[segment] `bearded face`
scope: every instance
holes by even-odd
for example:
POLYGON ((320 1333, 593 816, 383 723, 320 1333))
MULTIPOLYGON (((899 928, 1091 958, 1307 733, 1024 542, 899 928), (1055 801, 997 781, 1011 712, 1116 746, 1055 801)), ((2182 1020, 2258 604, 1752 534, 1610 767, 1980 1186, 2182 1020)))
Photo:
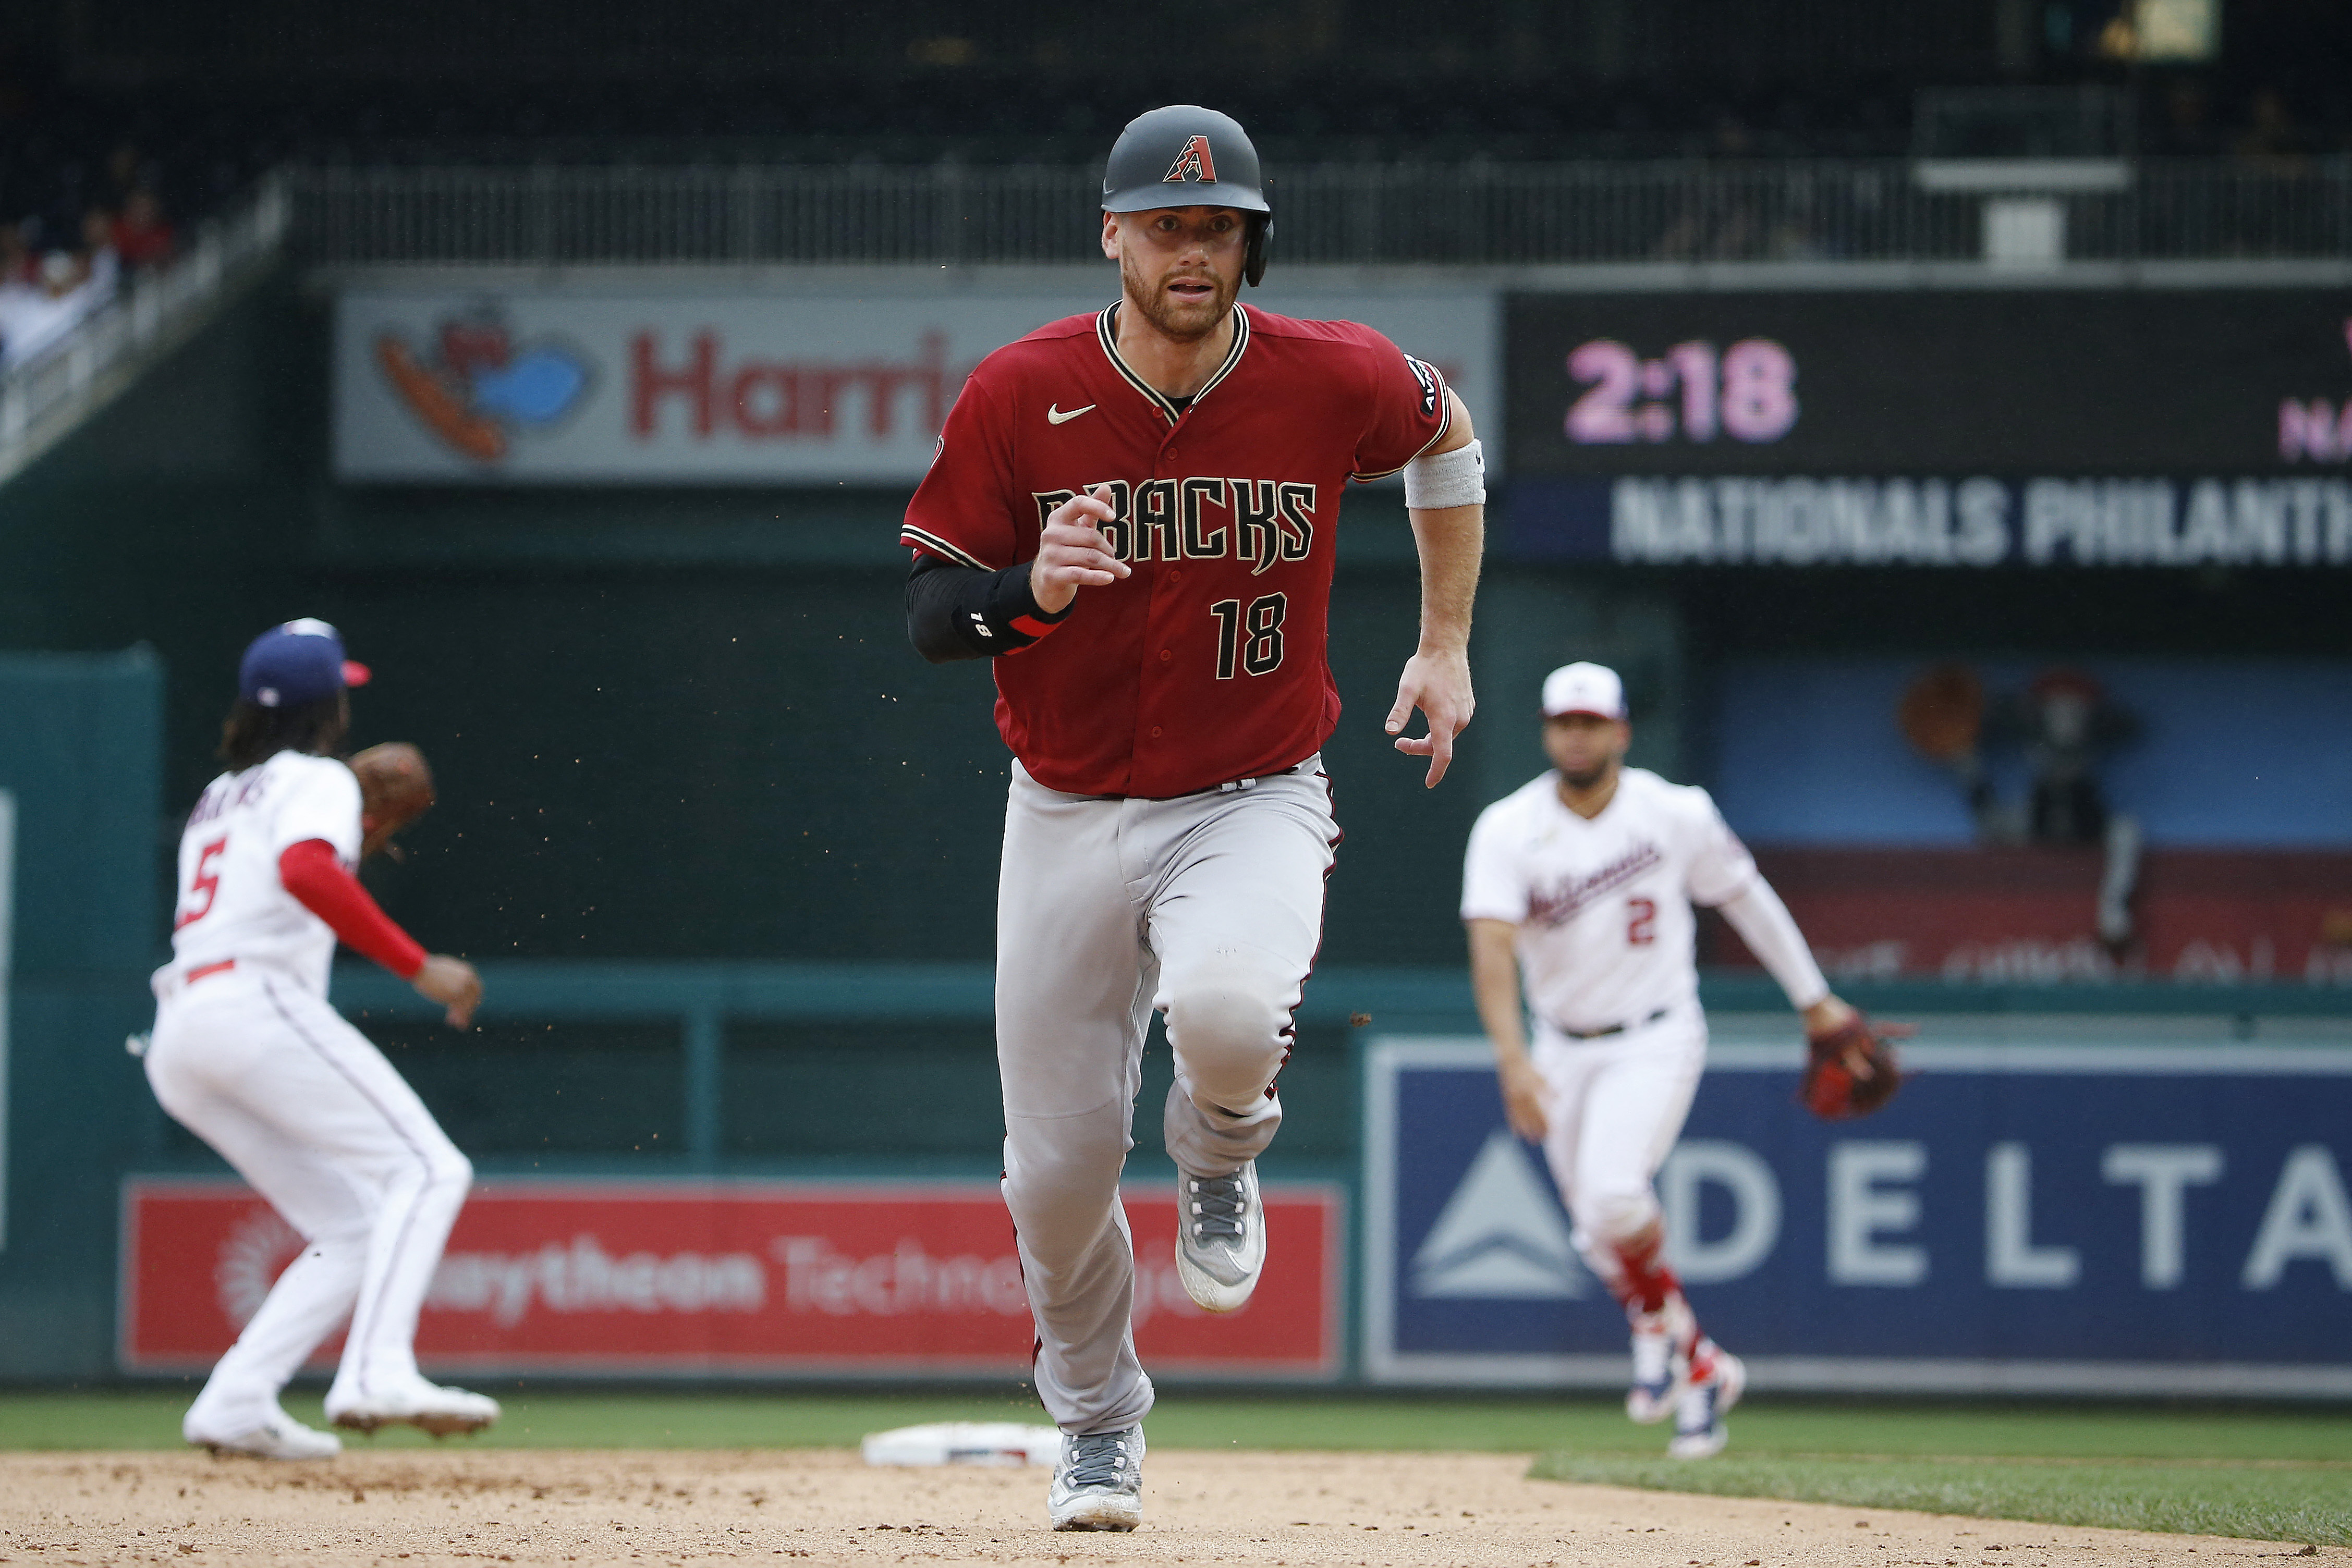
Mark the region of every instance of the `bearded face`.
POLYGON ((1124 296, 1162 335, 1181 342, 1199 341, 1222 327, 1232 310, 1241 284, 1247 243, 1247 219, 1231 208, 1188 207, 1107 215, 1105 244, 1119 259, 1124 296))
POLYGON ((1630 740, 1630 727, 1622 721, 1586 713, 1572 713, 1546 718, 1541 735, 1545 751, 1564 781, 1572 789, 1582 792, 1601 785, 1621 763, 1630 740))

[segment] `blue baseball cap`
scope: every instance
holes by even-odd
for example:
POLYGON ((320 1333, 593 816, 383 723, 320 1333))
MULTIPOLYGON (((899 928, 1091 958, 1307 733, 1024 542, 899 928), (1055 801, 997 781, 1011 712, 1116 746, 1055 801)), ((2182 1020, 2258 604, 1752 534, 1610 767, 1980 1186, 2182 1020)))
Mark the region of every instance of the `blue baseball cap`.
POLYGON ((341 638, 334 626, 312 617, 288 622, 262 633, 249 644, 239 664, 239 693, 243 698, 266 707, 298 706, 367 683, 372 674, 366 666, 345 659, 341 638))

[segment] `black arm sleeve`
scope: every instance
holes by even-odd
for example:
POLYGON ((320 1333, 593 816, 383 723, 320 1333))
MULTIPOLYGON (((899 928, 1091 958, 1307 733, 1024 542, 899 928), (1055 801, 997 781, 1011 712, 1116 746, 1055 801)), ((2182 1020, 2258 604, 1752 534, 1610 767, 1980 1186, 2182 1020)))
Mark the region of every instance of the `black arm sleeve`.
POLYGON ((1048 613, 1039 607, 1029 589, 1030 563, 1024 561, 996 572, 959 566, 926 552, 917 553, 905 591, 908 633, 912 645, 927 661, 934 664, 1001 655, 1030 646, 1070 612, 1048 613), (1030 632, 1021 622, 1041 629, 1030 632))

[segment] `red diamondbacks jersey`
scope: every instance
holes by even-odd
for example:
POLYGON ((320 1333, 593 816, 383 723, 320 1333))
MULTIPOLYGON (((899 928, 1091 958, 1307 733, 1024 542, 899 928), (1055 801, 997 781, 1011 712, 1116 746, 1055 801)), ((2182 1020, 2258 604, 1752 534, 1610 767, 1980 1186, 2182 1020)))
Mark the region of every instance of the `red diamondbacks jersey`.
POLYGON ((900 542, 965 566, 996 570, 1035 557, 1045 516, 1067 498, 1108 483, 1117 517, 1101 530, 1133 575, 1105 587, 1080 588, 1068 619, 1035 645, 993 660, 1003 739, 1038 783, 1069 793, 1165 798, 1280 770, 1313 756, 1336 727, 1340 703, 1327 661, 1328 612, 1342 486, 1395 472, 1445 434, 1449 406, 1439 373, 1361 324, 1295 320, 1243 305, 1229 357, 1181 413, 1118 357, 1114 308, 1054 323, 989 356, 973 372, 947 419, 938 452, 908 511, 900 542))

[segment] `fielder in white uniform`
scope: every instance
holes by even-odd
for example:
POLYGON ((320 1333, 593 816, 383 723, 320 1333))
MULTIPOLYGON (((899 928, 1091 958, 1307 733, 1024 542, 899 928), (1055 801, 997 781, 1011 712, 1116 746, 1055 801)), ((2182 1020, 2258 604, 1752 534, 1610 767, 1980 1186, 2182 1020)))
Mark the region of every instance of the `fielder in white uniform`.
POLYGON ((306 1240, 186 1413, 183 1434, 194 1445, 274 1458, 321 1458, 340 1451, 340 1440, 287 1416, 278 1396, 308 1355, 348 1317, 350 1333, 325 1406, 334 1424, 365 1430, 404 1422, 440 1434, 482 1427, 499 1415, 494 1399, 427 1382, 417 1370, 412 1345, 422 1301, 471 1179, 471 1167, 381 1052, 330 1007, 325 993, 337 938, 398 972, 464 1028, 480 997, 480 979, 462 959, 425 953, 381 911, 351 874, 362 841, 362 792, 352 771, 334 756, 350 724, 346 685, 366 681, 331 625, 306 619, 269 630, 247 648, 220 751, 230 768, 206 787, 181 839, 172 962, 153 976, 158 1009, 144 1067, 162 1106, 225 1157, 306 1240))
POLYGON ((1619 676, 1601 665, 1582 662, 1552 672, 1542 687, 1543 745, 1555 768, 1482 811, 1468 843, 1463 901, 1479 1016, 1495 1048, 1503 1098, 1514 1131, 1540 1145, 1572 1219, 1578 1250, 1629 1312, 1633 1364, 1627 1414, 1641 1423, 1676 1419, 1669 1453, 1689 1458, 1718 1453, 1726 1440, 1723 1416, 1744 1389, 1745 1367, 1702 1333, 1664 1255, 1664 1229, 1653 1178, 1681 1131, 1704 1065, 1707 1031, 1696 992, 1694 904, 1718 908, 1817 1031, 1834 1027, 1852 1010, 1831 993, 1792 920, 1704 790, 1622 765, 1631 735, 1619 676))

